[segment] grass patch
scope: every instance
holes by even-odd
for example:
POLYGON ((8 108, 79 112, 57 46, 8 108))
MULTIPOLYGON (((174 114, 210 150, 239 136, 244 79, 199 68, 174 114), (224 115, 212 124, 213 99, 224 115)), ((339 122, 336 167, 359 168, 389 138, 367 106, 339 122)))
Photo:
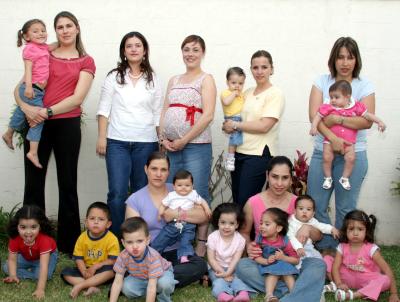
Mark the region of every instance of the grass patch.
MULTIPOLYGON (((65 256, 61 255, 59 259, 55 273, 52 280, 48 281, 46 292, 46 298, 41 301, 64 302, 69 299, 69 293, 71 286, 66 285, 61 279, 59 275, 62 268, 74 265, 73 261, 69 259, 65 256)), ((32 302, 32 294, 36 287, 36 283, 31 281, 21 281, 19 285, 13 284, 8 284, 0 283, 0 293, 1 291, 0 301, 8 302, 12 301, 19 302, 32 302)), ((193 284, 184 288, 176 290, 172 298, 174 302, 186 302, 190 301, 197 302, 215 301, 211 294, 210 288, 205 288, 197 284, 193 284)), ((396 276, 398 286, 400 282, 400 246, 393 246, 391 247, 382 247, 382 253, 391 266, 396 276)), ((86 299, 81 295, 74 301, 91 301, 96 302, 103 301, 107 301, 109 286, 101 286, 101 293, 86 299)), ((7 257, 6 247, 4 245, 0 251, 0 256, 3 262, 7 257)), ((388 292, 381 295, 379 301, 387 301, 389 296, 388 292)), ((326 302, 334 302, 333 294, 326 294, 326 302)), ((251 301, 263 301, 263 296, 259 295, 251 301)), ((133 301, 120 296, 119 302, 133 301)), ((146 301, 143 299, 137 299, 134 301, 146 301)), ((5 276, 2 272, 0 277, 4 278, 5 276)), ((366 300, 355 300, 354 301, 362 302, 366 300)))

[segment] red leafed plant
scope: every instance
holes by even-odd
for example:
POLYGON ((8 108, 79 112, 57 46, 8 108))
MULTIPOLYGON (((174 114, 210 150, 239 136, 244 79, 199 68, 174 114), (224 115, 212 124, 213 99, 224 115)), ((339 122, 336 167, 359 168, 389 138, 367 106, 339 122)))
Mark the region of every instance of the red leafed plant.
POLYGON ((306 152, 302 153, 298 150, 296 150, 298 158, 294 160, 294 175, 292 185, 292 190, 293 194, 298 195, 306 194, 307 186, 307 178, 308 174, 309 166, 307 162, 308 158, 306 156, 306 152))

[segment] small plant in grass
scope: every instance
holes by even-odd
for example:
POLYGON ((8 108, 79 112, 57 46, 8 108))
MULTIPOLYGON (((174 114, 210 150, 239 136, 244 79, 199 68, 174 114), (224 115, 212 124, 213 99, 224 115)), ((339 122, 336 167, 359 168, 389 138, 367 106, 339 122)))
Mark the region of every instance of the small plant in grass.
POLYGON ((5 211, 3 207, 0 207, 0 240, 1 244, 7 244, 8 240, 7 229, 8 224, 10 220, 15 214, 15 213, 18 209, 19 204, 17 204, 8 212, 9 211, 5 211))

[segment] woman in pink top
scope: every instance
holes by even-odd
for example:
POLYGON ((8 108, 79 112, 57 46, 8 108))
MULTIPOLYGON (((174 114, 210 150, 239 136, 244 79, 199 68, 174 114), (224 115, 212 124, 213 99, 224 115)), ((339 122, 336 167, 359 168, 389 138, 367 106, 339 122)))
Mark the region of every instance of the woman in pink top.
MULTIPOLYGON (((58 47, 50 53, 49 77, 43 102, 44 108, 35 107, 21 101, 16 90, 14 94, 18 104, 26 116, 31 127, 44 122, 43 129, 38 151, 39 160, 43 168, 38 170, 29 160, 25 160, 25 183, 24 204, 34 204, 45 210, 45 185, 47 168, 50 155, 53 150, 57 168, 57 175, 59 194, 59 204, 57 246, 61 252, 72 254, 75 242, 81 232, 80 227, 77 186, 77 169, 81 137, 80 125, 81 121, 81 106, 91 86, 96 68, 93 59, 86 53, 81 40, 79 23, 76 17, 69 12, 62 11, 54 18, 54 26, 58 42, 58 47)), ((28 146, 25 140, 25 151, 28 146)))
MULTIPOLYGON (((201 63, 205 54, 205 41, 197 35, 190 35, 184 39, 181 48, 186 71, 184 74, 172 77, 169 82, 160 121, 160 142, 167 151, 171 164, 169 183, 172 182, 172 177, 180 169, 188 170, 193 175, 194 183, 194 189, 210 204, 211 200, 209 195, 208 186, 211 171, 212 153, 210 124, 214 116, 216 96, 216 89, 213 77, 202 70, 201 63)), ((198 240, 196 251, 199 256, 204 256, 206 251, 205 245, 208 225, 204 224, 199 227, 198 240)))
MULTIPOLYGON (((236 270, 237 276, 252 288, 260 292, 266 292, 264 278, 258 270, 257 263, 253 260, 262 254, 262 249, 250 240, 250 235, 253 225, 257 238, 262 214, 267 208, 278 208, 290 214, 294 214, 294 208, 296 196, 288 191, 291 186, 293 170, 293 166, 290 160, 284 156, 276 156, 271 159, 267 171, 267 189, 249 199, 244 206, 245 222, 240 232, 246 240, 248 258, 242 258, 239 262, 236 270)), ((280 300, 282 302, 298 302, 319 301, 320 299, 324 282, 325 268, 325 264, 321 259, 313 258, 307 258, 302 261, 302 266, 293 291, 280 300)), ((319 240, 322 234, 319 231, 309 226, 303 226, 296 235, 302 243, 308 239, 319 240)), ((288 290, 283 286, 278 286, 274 295, 279 297, 285 294, 288 290)))

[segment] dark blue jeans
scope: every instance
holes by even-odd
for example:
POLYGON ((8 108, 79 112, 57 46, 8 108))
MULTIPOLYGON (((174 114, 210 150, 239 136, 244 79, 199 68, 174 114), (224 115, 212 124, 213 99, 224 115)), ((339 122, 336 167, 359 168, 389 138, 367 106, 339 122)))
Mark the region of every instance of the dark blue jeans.
POLYGON ((147 185, 147 179, 144 168, 149 155, 158 149, 158 142, 129 142, 111 139, 107 139, 106 162, 108 178, 108 190, 107 203, 110 208, 112 221, 111 231, 118 236, 120 233, 120 226, 124 220, 125 214, 125 202, 128 196, 128 189, 132 194, 147 185))
POLYGON ((265 146, 262 156, 252 155, 248 155, 240 153, 235 153, 235 171, 231 172, 232 184, 232 191, 233 201, 243 207, 247 200, 252 196, 260 192, 261 192, 266 180, 266 171, 269 161, 272 157, 269 150, 268 146, 265 146))
POLYGON ((180 242, 179 247, 177 251, 177 256, 179 260, 183 256, 190 256, 194 255, 194 251, 192 243, 195 237, 196 225, 189 223, 185 223, 181 232, 175 225, 173 221, 166 224, 157 236, 153 242, 151 246, 161 254, 167 247, 172 245, 178 241, 180 242))

